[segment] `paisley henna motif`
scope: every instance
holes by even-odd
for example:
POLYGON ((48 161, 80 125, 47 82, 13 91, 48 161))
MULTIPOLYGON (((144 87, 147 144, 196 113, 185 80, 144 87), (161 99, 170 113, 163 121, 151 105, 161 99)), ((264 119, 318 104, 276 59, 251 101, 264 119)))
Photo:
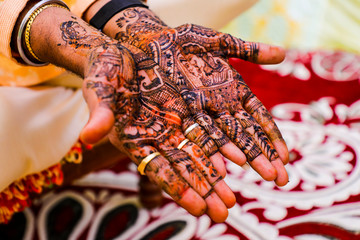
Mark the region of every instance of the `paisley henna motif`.
POLYGON ((157 151, 161 152, 162 156, 157 156, 146 166, 146 173, 170 195, 176 200, 180 200, 186 190, 191 187, 202 196, 212 191, 212 183, 220 177, 213 165, 200 148, 193 143, 190 143, 180 151, 176 147, 184 139, 182 128, 183 120, 187 122, 191 115, 186 103, 182 98, 175 85, 167 79, 166 73, 156 63, 137 47, 105 38, 100 34, 90 34, 75 21, 61 23, 61 29, 65 43, 75 48, 83 47, 91 49, 91 55, 89 56, 90 66, 85 77, 85 88, 89 91, 93 91, 97 96, 100 106, 105 106, 113 111, 115 118, 115 124, 109 137, 113 144, 121 150, 127 153, 136 164, 140 163, 142 159, 151 153, 157 151), (92 44, 84 44, 85 41, 92 44))
MULTIPOLYGON (((161 67, 168 78, 177 89, 188 106, 195 119, 214 141, 219 149, 231 140, 247 155, 247 160, 251 161, 262 153, 271 161, 279 157, 270 142, 279 139, 281 135, 267 110, 251 91, 242 78, 231 66, 228 62, 228 57, 239 57, 243 59, 255 61, 259 52, 259 47, 257 43, 251 43, 243 41, 230 35, 217 32, 211 29, 191 24, 187 24, 174 28, 168 27, 151 12, 143 8, 130 8, 122 12, 122 16, 117 21, 119 29, 116 35, 117 38, 141 49, 161 67), (235 117, 239 111, 249 113, 246 117, 235 117), (266 133, 261 128, 268 124, 266 133)), ((205 146, 198 137, 197 145, 205 146)))

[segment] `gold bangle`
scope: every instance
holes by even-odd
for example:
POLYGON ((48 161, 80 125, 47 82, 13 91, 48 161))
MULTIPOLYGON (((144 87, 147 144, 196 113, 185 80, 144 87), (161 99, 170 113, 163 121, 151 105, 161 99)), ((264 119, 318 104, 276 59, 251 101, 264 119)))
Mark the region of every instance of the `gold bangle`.
POLYGON ((44 5, 35 10, 30 16, 26 24, 24 35, 24 39, 26 47, 31 56, 35 59, 40 62, 44 62, 42 60, 38 58, 31 47, 30 40, 30 35, 31 27, 36 17, 44 10, 50 7, 55 7, 62 8, 68 10, 70 10, 68 8, 59 4, 55 3, 51 3, 51 4, 44 5))
POLYGON ((156 157, 162 154, 159 153, 161 152, 156 152, 152 153, 143 159, 138 166, 138 171, 139 171, 141 175, 145 175, 145 169, 148 163, 156 157))

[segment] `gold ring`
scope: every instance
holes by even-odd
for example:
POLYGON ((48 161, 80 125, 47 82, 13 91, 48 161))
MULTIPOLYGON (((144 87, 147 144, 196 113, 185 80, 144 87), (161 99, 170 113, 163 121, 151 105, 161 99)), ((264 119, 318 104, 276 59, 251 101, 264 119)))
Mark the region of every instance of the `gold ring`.
POLYGON ((145 175, 145 169, 148 163, 156 157, 162 154, 159 153, 161 152, 156 152, 152 153, 143 159, 138 166, 138 171, 139 171, 141 175, 145 175))
POLYGON ((181 150, 189 141, 189 139, 184 139, 177 147, 177 149, 181 150))
POLYGON ((200 125, 197 123, 195 123, 193 124, 187 128, 184 132, 185 137, 187 134, 188 134, 194 129, 200 125))

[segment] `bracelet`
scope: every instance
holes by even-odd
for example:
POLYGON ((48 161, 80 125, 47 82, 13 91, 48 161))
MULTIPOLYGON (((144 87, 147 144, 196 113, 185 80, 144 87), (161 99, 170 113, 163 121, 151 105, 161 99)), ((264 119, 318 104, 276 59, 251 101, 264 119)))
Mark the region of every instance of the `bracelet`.
POLYGON ((100 30, 102 30, 108 21, 115 15, 125 9, 133 7, 143 7, 148 8, 148 6, 144 4, 139 0, 111 0, 111 1, 104 5, 92 18, 89 22, 92 26, 100 30))
POLYGON ((36 55, 31 47, 30 40, 30 35, 31 27, 36 17, 44 10, 50 7, 57 7, 69 10, 69 9, 65 3, 59 0, 43 0, 34 5, 27 13, 21 22, 19 30, 17 36, 17 46, 19 54, 22 60, 27 64, 31 66, 43 66, 49 63, 42 62, 36 55), (24 50, 24 46, 30 56, 31 56, 32 60, 27 56, 24 50))

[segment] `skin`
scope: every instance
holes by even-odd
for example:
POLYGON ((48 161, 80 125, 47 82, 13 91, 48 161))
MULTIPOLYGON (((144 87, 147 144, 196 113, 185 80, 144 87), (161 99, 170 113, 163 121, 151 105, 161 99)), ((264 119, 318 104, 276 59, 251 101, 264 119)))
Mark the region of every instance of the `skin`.
POLYGON ((160 186, 181 206, 185 208, 188 212, 196 216, 206 213, 216 222, 223 222, 227 217, 229 208, 235 204, 235 196, 223 180, 221 175, 200 147, 190 141, 180 151, 176 147, 186 138, 183 134, 183 121, 192 123, 191 113, 186 103, 159 65, 150 58, 140 49, 126 43, 121 43, 88 26, 85 22, 63 9, 51 7, 40 13, 33 23, 30 34, 30 43, 36 55, 41 59, 72 71, 84 77, 83 92, 90 109, 90 120, 81 133, 82 141, 93 143, 107 136, 116 147, 128 154, 135 164, 139 164, 141 160, 153 152, 159 151, 161 155, 153 159, 146 167, 146 173, 149 178, 160 186))
MULTIPOLYGON (((136 7, 123 10, 111 19, 105 26, 103 30, 107 35, 128 43, 141 49, 161 67, 172 84, 176 86, 182 97, 188 105, 194 120, 201 125, 187 137, 197 144, 211 160, 218 171, 224 175, 225 167, 221 158, 217 154, 218 149, 225 156, 241 166, 247 162, 266 180, 275 180, 276 185, 283 186, 288 182, 288 176, 284 166, 288 161, 288 150, 280 132, 270 114, 263 105, 250 90, 242 78, 231 66, 227 59, 231 57, 237 57, 251 62, 264 64, 281 62, 284 57, 284 51, 280 48, 258 43, 245 42, 230 35, 217 32, 213 30, 199 26, 190 24, 183 25, 176 28, 170 28, 148 9, 136 7)), ((88 21, 104 1, 98 1, 83 17, 88 21)), ((191 125, 184 120, 183 130, 191 125)))

